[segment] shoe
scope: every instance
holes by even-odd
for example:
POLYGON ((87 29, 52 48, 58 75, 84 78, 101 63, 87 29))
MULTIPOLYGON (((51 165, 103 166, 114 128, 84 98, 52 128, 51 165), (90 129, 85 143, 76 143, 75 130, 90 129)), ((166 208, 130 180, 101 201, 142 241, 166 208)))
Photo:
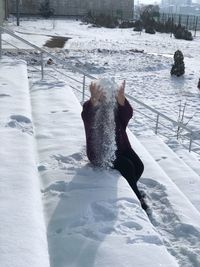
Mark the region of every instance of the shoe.
POLYGON ((143 197, 140 199, 141 207, 146 211, 148 211, 146 210, 150 208, 149 207, 145 201, 143 197))
POLYGON ((146 196, 146 195, 145 191, 141 190, 139 190, 141 197, 141 198, 145 198, 146 196))

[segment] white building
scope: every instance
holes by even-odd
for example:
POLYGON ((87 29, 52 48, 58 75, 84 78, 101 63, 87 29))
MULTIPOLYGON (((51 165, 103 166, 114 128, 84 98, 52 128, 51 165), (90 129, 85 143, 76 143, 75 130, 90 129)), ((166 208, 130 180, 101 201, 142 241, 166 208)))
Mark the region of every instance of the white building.
POLYGON ((162 0, 161 2, 161 6, 178 5, 190 5, 192 4, 192 0, 162 0))
MULTIPOLYGON (((192 3, 194 2, 191 0, 162 0, 160 8, 160 12, 162 13, 166 13, 170 14, 173 13, 177 14, 194 15, 200 15, 200 4, 196 3, 192 3)), ((200 2, 200 0, 198 0, 196 1, 200 2)))

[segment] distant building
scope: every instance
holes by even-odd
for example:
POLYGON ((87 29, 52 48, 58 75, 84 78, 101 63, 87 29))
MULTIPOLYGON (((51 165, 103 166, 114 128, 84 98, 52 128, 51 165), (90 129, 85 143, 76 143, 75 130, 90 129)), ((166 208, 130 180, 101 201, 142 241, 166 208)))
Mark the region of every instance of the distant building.
POLYGON ((161 6, 178 5, 190 5, 192 4, 192 0, 162 0, 161 2, 161 6))
POLYGON ((7 16, 7 0, 0 0, 0 25, 2 25, 4 20, 7 16))
MULTIPOLYGON (((86 15, 89 11, 93 13, 98 14, 102 13, 120 17, 126 19, 132 19, 133 17, 134 0, 95 0, 49 0, 50 7, 54 9, 54 15, 59 16, 81 16, 86 15)), ((25 15, 39 15, 40 13, 39 9, 41 5, 46 0, 21 0, 20 9, 20 14, 25 15)), ((15 15, 16 11, 16 0, 9 0, 9 12, 15 15)))
POLYGON ((177 14, 194 15, 200 15, 200 4, 197 3, 193 3, 192 0, 162 0, 160 8, 160 12, 163 13, 172 13, 177 14))

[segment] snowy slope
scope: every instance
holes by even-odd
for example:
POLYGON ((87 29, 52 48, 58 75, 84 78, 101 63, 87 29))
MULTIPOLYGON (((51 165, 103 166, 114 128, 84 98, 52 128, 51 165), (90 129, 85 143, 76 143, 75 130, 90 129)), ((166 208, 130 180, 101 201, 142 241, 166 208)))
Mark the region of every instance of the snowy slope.
POLYGON ((40 163, 39 168, 43 186, 43 198, 46 215, 50 258, 52 267, 69 266, 84 267, 93 266, 98 267, 102 266, 107 267, 113 266, 126 267, 135 265, 138 266, 178 266, 175 259, 168 253, 160 237, 141 208, 137 199, 125 180, 115 171, 110 171, 94 169, 89 165, 85 155, 85 139, 83 125, 80 115, 81 109, 80 105, 69 87, 62 84, 55 84, 44 81, 33 86, 31 92, 34 120, 40 163))
POLYGON ((25 62, 2 59, 0 61, 0 164, 0 214, 1 218, 0 229, 0 266, 5 267, 36 267, 40 266, 49 267, 49 261, 47 243, 42 204, 41 200, 39 180, 36 165, 31 109, 26 65, 25 62))

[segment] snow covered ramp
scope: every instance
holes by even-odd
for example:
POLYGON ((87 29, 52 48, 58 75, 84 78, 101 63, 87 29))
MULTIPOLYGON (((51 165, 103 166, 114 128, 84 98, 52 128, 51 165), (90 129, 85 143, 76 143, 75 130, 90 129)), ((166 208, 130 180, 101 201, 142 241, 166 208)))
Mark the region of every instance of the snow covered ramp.
POLYGON ((108 171, 95 169, 88 163, 85 153, 85 134, 80 114, 81 106, 70 88, 61 82, 43 81, 34 85, 31 90, 31 96, 39 159, 39 169, 41 177, 43 198, 45 210, 47 227, 50 259, 51 267, 109 267, 113 266, 122 267, 147 267, 151 266, 174 267, 178 266, 177 262, 168 252, 163 244, 162 240, 152 225, 126 181, 121 177, 117 171, 108 171))
POLYGON ((49 261, 46 234, 46 230, 44 221, 39 182, 35 157, 35 152, 30 102, 29 89, 26 66, 25 62, 9 60, 5 58, 0 60, 0 164, 0 215, 1 219, 0 224, 0 266, 5 267, 49 267, 49 261))

